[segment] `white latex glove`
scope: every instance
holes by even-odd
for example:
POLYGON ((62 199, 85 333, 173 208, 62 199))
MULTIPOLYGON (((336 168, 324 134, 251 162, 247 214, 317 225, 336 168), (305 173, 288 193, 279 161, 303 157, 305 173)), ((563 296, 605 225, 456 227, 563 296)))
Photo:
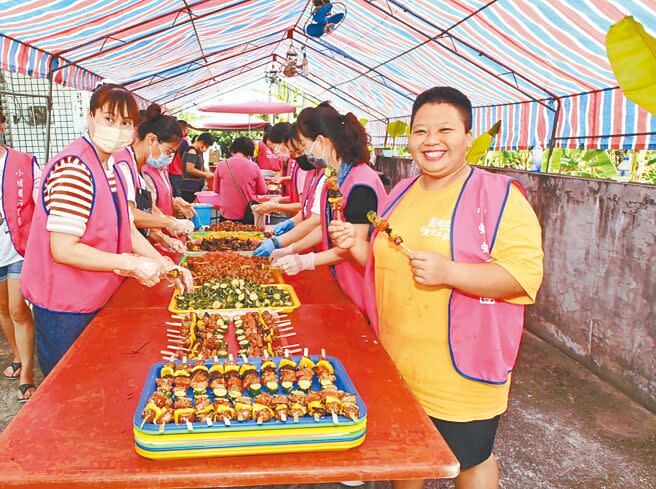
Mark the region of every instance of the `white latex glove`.
POLYGON ((185 219, 170 218, 166 228, 167 231, 176 236, 181 235, 190 235, 194 230, 194 226, 192 221, 185 219))
POLYGON ((140 284, 150 287, 156 285, 160 279, 160 264, 150 258, 128 254, 121 254, 121 262, 118 268, 114 270, 114 273, 123 276, 135 278, 140 284))
POLYGON ((283 257, 276 262, 276 267, 283 271, 287 275, 293 276, 302 271, 315 269, 314 264, 315 253, 311 252, 303 255, 293 254, 283 257))
POLYGON ((175 197, 173 200, 173 206, 176 211, 182 214, 185 218, 191 219, 194 215, 198 215, 197 214, 192 204, 190 204, 180 197, 175 197))
POLYGON ((194 288, 193 276, 189 270, 183 267, 175 266, 175 268, 171 270, 167 273, 167 278, 174 283, 177 288, 183 293, 188 292, 192 292, 194 288))
POLYGON ((179 266, 174 263, 170 257, 166 256, 162 256, 162 259, 160 263, 160 272, 163 278, 165 278, 172 283, 183 293, 189 291, 193 291, 194 284, 193 281, 193 277, 191 273, 188 269, 179 266))
POLYGON ((183 254, 188 252, 186 245, 183 241, 169 236, 165 234, 162 234, 162 243, 165 247, 174 252, 183 254))
POLYGON ((269 257, 271 262, 271 267, 277 267, 276 262, 282 258, 290 255, 294 254, 294 244, 291 244, 290 246, 277 249, 272 252, 269 257))

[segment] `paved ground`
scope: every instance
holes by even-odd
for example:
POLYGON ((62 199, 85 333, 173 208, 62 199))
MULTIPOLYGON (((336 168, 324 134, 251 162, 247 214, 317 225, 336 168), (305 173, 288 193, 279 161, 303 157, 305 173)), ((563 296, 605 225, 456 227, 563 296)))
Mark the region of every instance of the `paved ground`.
MULTIPOLYGON (((518 366, 515 370, 509 412, 502 418, 496 448, 502 475, 501 486, 506 489, 547 489, 656 488, 656 414, 649 412, 595 376, 586 369, 557 350, 534 336, 528 334, 523 345, 518 366)), ((20 407, 16 400, 17 382, 0 379, 0 431, 4 428, 20 407)), ((0 341, 0 366, 11 361, 6 342, 0 341)), ((451 482, 429 481, 428 489, 452 488, 451 482)), ((389 489, 389 483, 375 483, 375 489, 389 489)), ((323 485, 322 489, 343 489, 343 485, 323 485)))

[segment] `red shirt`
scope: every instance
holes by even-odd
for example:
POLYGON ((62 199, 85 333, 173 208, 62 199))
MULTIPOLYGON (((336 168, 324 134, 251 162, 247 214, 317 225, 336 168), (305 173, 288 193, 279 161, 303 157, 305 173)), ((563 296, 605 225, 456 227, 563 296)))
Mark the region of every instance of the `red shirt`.
POLYGON ((257 200, 257 195, 263 195, 267 193, 267 187, 258 165, 250 160, 240 156, 233 156, 227 160, 233 175, 244 196, 237 189, 224 160, 219 163, 215 172, 213 183, 213 191, 219 194, 219 204, 221 215, 227 219, 238 220, 243 218, 246 208, 246 201, 252 201, 257 200))
POLYGON ((258 150, 258 165, 260 169, 265 170, 272 170, 278 172, 282 169, 282 163, 280 160, 276 159, 273 153, 266 145, 261 139, 258 143, 259 152, 258 150))
POLYGON ((178 175, 182 176, 182 155, 186 152, 190 145, 188 138, 184 138, 179 149, 176 153, 172 161, 168 167, 169 174, 178 175))

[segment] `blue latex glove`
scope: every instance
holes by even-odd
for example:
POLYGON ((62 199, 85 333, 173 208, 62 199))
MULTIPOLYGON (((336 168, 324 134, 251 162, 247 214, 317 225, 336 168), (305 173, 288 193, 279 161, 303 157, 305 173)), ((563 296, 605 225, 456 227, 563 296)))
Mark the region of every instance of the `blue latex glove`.
POLYGON ((295 223, 292 219, 288 219, 274 226, 272 232, 273 230, 274 235, 278 236, 282 235, 291 230, 295 227, 295 223))
POLYGON ((277 248, 272 238, 269 238, 262 243, 253 253, 254 256, 263 257, 267 257, 277 248))

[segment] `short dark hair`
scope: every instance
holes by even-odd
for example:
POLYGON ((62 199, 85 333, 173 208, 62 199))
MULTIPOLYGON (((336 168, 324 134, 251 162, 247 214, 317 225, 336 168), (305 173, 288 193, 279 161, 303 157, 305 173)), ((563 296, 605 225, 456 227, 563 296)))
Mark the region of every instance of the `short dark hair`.
POLYGON ((350 112, 341 116, 338 111, 327 102, 323 102, 316 107, 303 109, 300 113, 296 122, 300 133, 307 138, 315 140, 320 134, 330 140, 334 147, 338 158, 342 158, 343 162, 355 165, 369 161, 370 155, 368 147, 370 139, 366 131, 355 115, 350 112))
POLYGON ((289 122, 280 122, 271 127, 268 136, 268 140, 275 144, 286 143, 289 139, 292 126, 289 122))
POLYGON ((140 118, 139 107, 132 93, 128 89, 121 85, 115 84, 102 84, 93 93, 90 99, 90 111, 93 116, 98 109, 102 109, 107 104, 109 111, 115 113, 124 117, 128 116, 135 125, 140 118))
POLYGON ((236 137, 233 141, 230 147, 230 153, 241 153, 247 157, 251 157, 254 155, 255 145, 251 139, 247 137, 236 137))
POLYGON ((188 127, 188 125, 187 121, 180 119, 178 119, 177 122, 178 125, 181 126, 188 127))
POLYGON ((464 124, 466 132, 472 130, 472 104, 468 97, 458 90, 452 87, 446 86, 438 86, 429 89, 418 95, 413 104, 411 120, 411 128, 413 124, 415 116, 419 109, 427 104, 447 104, 452 106, 457 109, 464 124))
POLYGON ((208 147, 213 145, 214 143, 214 138, 211 133, 207 132, 204 132, 197 136, 194 141, 195 142, 199 141, 203 143, 208 147))

